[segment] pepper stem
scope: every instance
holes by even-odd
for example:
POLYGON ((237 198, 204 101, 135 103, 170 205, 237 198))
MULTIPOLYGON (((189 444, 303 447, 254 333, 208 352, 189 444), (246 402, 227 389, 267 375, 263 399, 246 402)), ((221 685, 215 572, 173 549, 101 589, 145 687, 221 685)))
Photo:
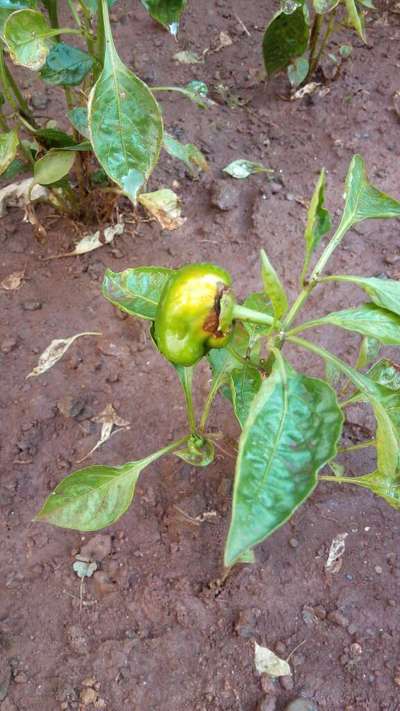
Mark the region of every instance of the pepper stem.
POLYGON ((233 319, 237 319, 243 321, 248 321, 259 324, 273 325, 276 321, 273 317, 268 314, 251 309, 237 304, 233 306, 233 319))

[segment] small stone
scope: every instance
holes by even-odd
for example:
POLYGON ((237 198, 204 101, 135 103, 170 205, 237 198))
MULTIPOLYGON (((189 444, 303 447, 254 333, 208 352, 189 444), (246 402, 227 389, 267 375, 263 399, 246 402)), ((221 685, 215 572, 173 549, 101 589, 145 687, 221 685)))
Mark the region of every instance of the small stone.
POLYGON ((93 576, 95 591, 97 596, 101 597, 104 595, 114 592, 116 588, 115 584, 112 581, 107 574, 103 571, 97 571, 93 576))
POLYGON ((380 575, 384 572, 383 571, 382 567, 377 565, 377 567, 376 565, 374 569, 376 573, 376 574, 380 575))
POLYGON ((97 700, 97 693, 93 688, 89 687, 86 687, 81 690, 80 695, 80 699, 81 703, 85 706, 89 706, 90 704, 94 704, 97 700))
POLYGON ((35 91, 35 92, 31 99, 31 103, 33 108, 38 110, 42 110, 46 109, 49 103, 49 97, 44 93, 35 91))
POLYGON ((303 698, 297 698, 289 703, 285 708, 285 711, 318 711, 318 707, 311 701, 303 698))
POLYGON ((350 647, 350 655, 354 658, 355 658, 362 655, 362 648, 360 644, 355 642, 356 643, 351 644, 350 647))
POLYGON ((14 678, 15 683, 20 684, 22 684, 27 683, 28 679, 28 678, 25 672, 21 671, 16 674, 14 678))
POLYGON ((249 639, 255 636, 256 632, 256 622, 259 615, 259 611, 251 608, 252 609, 248 609, 240 611, 238 617, 237 621, 235 625, 235 630, 238 635, 246 639, 249 639))
POLYGON ((96 681, 95 677, 86 677, 81 683, 82 686, 85 687, 94 687, 96 683, 96 681))
POLYGON ((92 561, 102 562, 110 553, 112 549, 111 536, 107 534, 97 534, 81 547, 80 553, 80 557, 92 561))
POLYGON ((358 630, 358 626, 356 624, 352 623, 348 626, 347 630, 350 635, 352 635, 356 634, 358 630))
POLYGON ((2 341, 1 345, 1 349, 2 353, 7 354, 11 352, 17 345, 17 338, 16 338, 12 336, 8 336, 2 341))
POLYGON ((290 547, 294 548, 294 549, 298 547, 299 543, 299 541, 295 538, 293 537, 289 539, 289 543, 288 541, 290 547))
POLYGON ((236 207, 238 203, 238 195, 237 188, 229 180, 219 180, 214 182, 211 193, 211 205, 222 211, 228 211, 236 207))
POLYGON ((344 628, 348 626, 349 622, 348 618, 342 613, 338 610, 337 610, 330 612, 327 617, 329 621, 339 626, 344 628))
POLYGON ((323 606, 319 605, 314 607, 314 612, 317 617, 319 620, 323 620, 326 619, 327 615, 327 611, 326 610, 323 606))
POLYGON ((295 199, 295 195, 291 193, 287 193, 286 196, 286 200, 290 202, 293 202, 295 199))
POLYGON ((276 704, 277 702, 275 697, 266 697, 260 701, 258 707, 257 706, 257 711, 275 711, 276 709, 276 704))
POLYGON ((283 189, 283 185, 281 183, 273 181, 273 182, 270 183, 271 194, 278 194, 283 189))
POLYGON ((288 691, 292 690, 294 685, 293 680, 291 676, 287 675, 288 676, 281 676, 279 680, 281 686, 284 690, 288 691))
POLYGON ((22 306, 23 310, 28 311, 34 311, 39 310, 42 308, 42 304, 40 301, 36 300, 28 300, 30 301, 23 302, 22 306))

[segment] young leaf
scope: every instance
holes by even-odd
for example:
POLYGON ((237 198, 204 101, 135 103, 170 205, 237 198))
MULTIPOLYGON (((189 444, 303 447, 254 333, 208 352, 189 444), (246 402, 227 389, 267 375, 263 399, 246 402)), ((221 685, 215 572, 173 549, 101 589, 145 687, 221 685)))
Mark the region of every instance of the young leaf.
POLYGON ((329 12, 334 9, 338 5, 341 0, 313 0, 314 9, 317 14, 324 14, 329 12))
POLYGON ((302 276, 303 282, 312 256, 319 245, 322 239, 330 230, 332 225, 330 213, 324 206, 326 181, 324 168, 322 169, 313 194, 307 216, 307 221, 304 235, 306 246, 306 251, 302 276))
POLYGON ((0 0, 0 34, 2 34, 4 25, 9 15, 16 11, 29 8, 31 9, 35 9, 37 5, 37 0, 0 0))
POLYGON ((363 19, 362 15, 359 14, 356 4, 355 0, 344 0, 348 15, 348 21, 350 25, 354 28, 364 42, 367 42, 366 38, 363 19))
POLYGON ((290 83, 292 87, 296 88, 302 84, 307 77, 309 70, 309 62, 307 57, 303 56, 295 59, 288 67, 288 78, 290 83))
POLYGON ((35 182, 41 185, 50 185, 57 182, 68 174, 72 168, 76 154, 74 151, 68 151, 52 149, 36 162, 34 166, 34 176, 35 182))
POLYGON ((368 489, 375 494, 381 497, 392 507, 400 511, 400 474, 399 472, 395 478, 387 478, 382 472, 378 471, 359 477, 346 478, 346 482, 358 485, 368 489))
POLYGON ((0 133, 0 175, 4 174, 7 169, 11 164, 14 161, 19 143, 18 132, 14 129, 5 133, 0 133))
POLYGON ((67 112, 68 117, 72 125, 81 135, 90 140, 90 136, 88 122, 88 112, 86 107, 76 107, 67 112))
POLYGON ((373 304, 365 304, 355 308, 331 313, 323 317, 304 323, 299 329, 314 327, 324 325, 332 325, 373 338, 386 345, 400 345, 400 317, 385 309, 379 307, 373 304))
POLYGON ((72 136, 58 129, 50 128, 45 128, 43 129, 39 129, 34 132, 35 139, 47 149, 54 148, 62 148, 76 146, 72 136))
POLYGON ((222 171, 233 177, 239 179, 244 179, 248 177, 253 174, 263 173, 268 172, 275 172, 271 169, 267 168, 260 164, 244 159, 239 159, 232 162, 225 167, 222 171))
POLYGON ((108 269, 105 274, 102 287, 102 295, 116 306, 129 314, 145 319, 154 320, 161 295, 165 285, 172 274, 173 270, 160 267, 140 267, 138 268, 131 268, 119 273, 115 273, 108 269))
POLYGON ((145 208, 159 223, 163 229, 173 230, 177 229, 183 225, 187 218, 181 218, 181 211, 179 198, 174 191, 167 189, 162 189, 148 193, 142 193, 137 199, 145 208))
POLYGON ((341 225, 345 225, 348 229, 352 226, 366 219, 387 219, 400 217, 400 202, 380 191, 374 187, 369 183, 364 161, 361 156, 356 154, 353 158, 350 164, 346 179, 346 197, 345 206, 341 222, 341 225))
POLYGON ((388 359, 382 359, 374 364, 368 372, 368 377, 372 379, 375 382, 395 392, 400 391, 400 365, 399 365, 388 359))
POLYGON ((355 368, 359 369, 363 369, 378 357, 381 347, 380 343, 376 338, 372 338, 368 336, 366 336, 362 339, 356 364, 355 368))
POLYGON ((343 417, 333 390, 323 381, 297 373, 277 351, 276 359, 271 375, 265 380, 254 400, 240 439, 235 478, 231 523, 225 550, 225 566, 232 566, 244 551, 262 541, 286 521, 312 492, 316 485, 318 470, 335 455, 337 442, 342 429, 343 417))
POLYGON ((199 171, 208 171, 208 164, 202 152, 193 144, 183 144, 168 133, 164 133, 164 137, 163 146, 169 155, 184 162, 195 177, 199 171))
POLYGON ((51 85, 76 86, 80 84, 93 67, 94 61, 90 55, 83 51, 65 43, 59 42, 54 45, 47 56, 46 62, 41 71, 41 78, 51 85))
POLYGON ((59 32, 48 25, 45 18, 40 12, 29 9, 24 9, 16 12, 9 16, 4 25, 4 39, 12 59, 15 64, 21 65, 32 70, 37 70, 41 69, 45 62, 48 54, 53 43, 53 37, 59 32))
POLYGON ((375 277, 362 277, 350 275, 335 275, 327 278, 330 280, 346 282, 355 284, 365 291, 373 302, 377 305, 394 313, 400 315, 400 281, 388 279, 382 279, 375 277))
POLYGON ((150 16, 166 28, 172 35, 176 36, 178 30, 180 18, 184 10, 188 0, 141 0, 142 4, 150 14, 150 16))
POLYGON ((147 464, 147 459, 115 467, 94 465, 74 472, 63 480, 49 496, 34 520, 48 522, 56 526, 83 531, 95 531, 109 526, 121 517, 127 510, 132 502, 138 477, 147 464))
POLYGON ((261 257, 261 273, 264 289, 266 294, 271 301, 275 317, 279 319, 284 315, 288 307, 288 302, 285 290, 274 268, 270 262, 265 251, 262 249, 260 253, 261 257))
POLYGON ((263 41, 263 55, 265 68, 269 78, 281 70, 286 69, 295 58, 303 55, 307 48, 309 36, 309 26, 305 7, 296 5, 296 9, 290 14, 280 11, 275 15, 265 30, 263 41))
POLYGON ((248 366, 243 365, 239 368, 232 369, 230 376, 231 388, 234 412, 242 428, 244 427, 246 421, 254 398, 261 386, 262 381, 260 371, 249 364, 248 366))
POLYGON ((103 70, 90 95, 88 112, 90 137, 94 151, 99 162, 110 178, 117 183, 123 192, 135 203, 138 192, 148 178, 158 160, 163 138, 163 127, 161 113, 157 103, 148 87, 123 64, 116 51, 113 41, 106 0, 102 0, 106 46, 103 70))

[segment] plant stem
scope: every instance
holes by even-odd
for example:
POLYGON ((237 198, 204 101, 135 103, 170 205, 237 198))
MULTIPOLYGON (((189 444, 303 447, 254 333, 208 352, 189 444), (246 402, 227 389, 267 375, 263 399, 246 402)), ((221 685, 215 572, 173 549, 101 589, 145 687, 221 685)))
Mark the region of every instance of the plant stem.
MULTIPOLYGON (((58 28, 59 26, 57 6, 57 0, 43 0, 43 4, 44 4, 47 10, 49 17, 50 24, 54 28, 58 28)), ((60 41, 59 38, 55 41, 60 41)))
MULTIPOLYGON (((337 6, 330 14, 325 33, 321 42, 319 50, 315 59, 315 65, 313 69, 313 73, 317 69, 326 47, 330 37, 334 29, 335 19, 336 14, 337 10, 337 6)), ((311 72, 309 74, 311 77, 311 72)))
POLYGON ((165 455, 174 451, 179 448, 184 444, 190 439, 190 435, 185 435, 185 436, 177 440, 154 453, 143 459, 142 462, 146 463, 145 466, 149 465, 153 462, 165 455))
POLYGON ((109 23, 108 8, 106 0, 97 0, 97 23, 96 56, 99 62, 101 67, 103 67, 105 54, 106 42, 106 24, 108 28, 109 23))
POLYGON ((313 74, 317 66, 319 54, 318 53, 318 43, 321 32, 323 21, 323 15, 316 13, 314 19, 311 31, 310 40, 309 68, 309 69, 305 82, 313 75, 313 74))
POLYGON ((194 370, 193 366, 191 367, 183 367, 183 377, 181 378, 181 382, 184 390, 187 413, 190 430, 192 435, 196 433, 196 420, 194 410, 192 390, 193 374, 194 370))
POLYGON ((355 484, 359 483, 356 481, 351 477, 346 477, 327 475, 323 475, 319 477, 320 482, 321 480, 339 483, 347 483, 355 484))
POLYGON ((262 312, 257 311, 240 305, 235 305, 233 308, 233 318, 238 319, 242 321, 249 321, 253 323, 270 325, 274 324, 276 320, 271 316, 262 312))
POLYGON ((20 91, 5 61, 3 46, 0 46, 0 81, 5 97, 13 110, 17 112, 21 111, 21 113, 29 119, 34 127, 38 128, 27 102, 25 98, 20 91))
POLYGON ((67 0, 70 11, 73 18, 78 27, 81 28, 82 24, 73 2, 73 0, 67 0))
POLYGON ((223 374, 220 373, 218 377, 213 380, 212 385, 208 393, 200 420, 199 427, 200 432, 204 432, 210 412, 212 404, 226 376, 224 372, 223 374))
POLYGON ((377 440, 373 439, 372 440, 368 440, 348 447, 342 447, 337 449, 338 453, 342 453, 341 454, 362 449, 376 446, 376 441, 377 440))

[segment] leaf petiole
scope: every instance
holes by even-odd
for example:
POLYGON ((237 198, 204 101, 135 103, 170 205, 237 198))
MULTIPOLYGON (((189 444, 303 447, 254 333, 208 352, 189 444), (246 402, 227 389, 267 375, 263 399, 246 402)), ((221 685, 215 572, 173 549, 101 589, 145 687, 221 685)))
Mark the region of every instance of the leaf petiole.
POLYGON ((273 317, 268 314, 261 312, 236 304, 233 308, 233 318, 238 319, 242 321, 248 321, 253 323, 271 325, 276 324, 280 324, 273 317))

